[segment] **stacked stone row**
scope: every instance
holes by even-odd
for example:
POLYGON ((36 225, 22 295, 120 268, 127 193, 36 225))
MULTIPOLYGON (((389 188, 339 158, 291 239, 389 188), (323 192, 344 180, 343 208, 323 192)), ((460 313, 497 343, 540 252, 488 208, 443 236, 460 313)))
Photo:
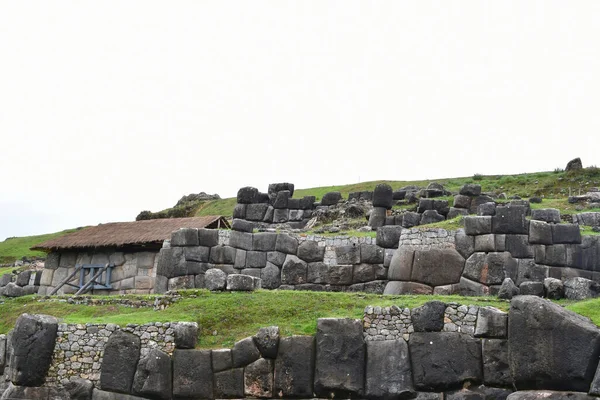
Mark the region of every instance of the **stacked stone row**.
MULTIPOLYGON (((155 291, 162 294, 168 290, 196 288, 207 288, 211 290, 220 290, 229 286, 224 283, 232 277, 248 276, 260 279, 260 287, 270 289, 329 291, 363 291, 382 293, 386 282, 387 272, 384 247, 373 244, 355 244, 331 247, 328 261, 336 264, 325 264, 326 246, 325 241, 301 240, 287 234, 271 232, 254 233, 234 230, 229 233, 228 244, 219 244, 219 234, 216 230, 186 228, 173 232, 168 248, 164 247, 159 253, 155 291)), ((399 231, 387 229, 378 234, 377 242, 389 246, 397 246, 399 231)))
POLYGON ((257 188, 249 187, 245 187, 240 189, 237 194, 237 203, 234 209, 233 218, 250 221, 257 223, 273 224, 286 223, 291 223, 301 227, 312 217, 312 213, 315 208, 315 196, 306 196, 301 199, 293 199, 294 185, 289 183, 269 184, 268 193, 260 193, 257 188))
POLYGON ((40 283, 41 275, 42 274, 36 271, 27 270, 14 274, 10 273, 0 276, 0 296, 13 297, 18 297, 37 293, 40 283))
POLYGON ((465 217, 465 235, 456 238, 462 243, 460 247, 471 253, 467 259, 460 285, 460 292, 468 294, 498 294, 505 280, 509 279, 525 294, 545 295, 543 282, 547 278, 563 281, 569 286, 587 282, 588 288, 597 286, 591 281, 600 279, 600 239, 593 236, 582 237, 577 224, 562 224, 559 211, 555 209, 540 209, 531 211, 531 220, 526 219, 528 209, 523 205, 508 204, 494 208, 489 215, 465 217))
MULTIPOLYGON (((156 266, 157 262, 156 253, 151 251, 143 252, 126 252, 106 250, 93 252, 82 251, 78 252, 51 252, 47 256, 40 280, 40 287, 37 293, 41 295, 47 295, 57 286, 61 284, 75 269, 76 265, 91 264, 111 264, 115 266, 111 272, 111 290, 101 290, 101 294, 147 294, 152 293, 154 287, 156 266)), ((74 294, 78 289, 65 284, 56 294, 74 294)), ((105 275, 99 277, 99 281, 104 282, 105 275)))

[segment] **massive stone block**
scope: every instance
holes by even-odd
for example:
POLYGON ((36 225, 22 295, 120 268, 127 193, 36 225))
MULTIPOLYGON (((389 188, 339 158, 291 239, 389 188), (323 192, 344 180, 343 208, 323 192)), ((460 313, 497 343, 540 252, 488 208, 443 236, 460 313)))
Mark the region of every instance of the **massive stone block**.
POLYGON ((180 322, 175 324, 174 324, 173 328, 174 334, 173 333, 175 347, 179 349, 193 349, 197 342, 198 336, 198 332, 199 328, 197 322, 180 322))
POLYGON ((253 187, 243 187, 238 190, 237 197, 237 203, 244 204, 250 204, 254 202, 256 198, 259 194, 258 189, 257 189, 253 187))
POLYGON ((444 313, 447 305, 440 301, 430 301, 421 306, 412 309, 411 316, 415 332, 438 332, 442 330, 444 326, 444 313))
POLYGON ((366 352, 367 356, 366 366, 365 393, 366 397, 370 398, 385 399, 395 399, 399 398, 412 397, 414 391, 408 345, 403 339, 399 340, 375 341, 367 342, 366 352))
POLYGON ((482 283, 486 285, 497 285, 502 283, 505 278, 515 279, 517 270, 517 261, 508 252, 496 253, 485 253, 479 252, 472 254, 466 262, 463 276, 474 281, 482 283))
POLYGON ((102 390, 120 393, 131 393, 133 381, 140 355, 141 342, 139 337, 130 333, 119 331, 115 331, 109 338, 104 351, 104 356, 101 368, 100 385, 102 390))
POLYGON ((171 237, 171 246, 175 247, 180 246, 199 246, 198 233, 198 229, 194 228, 180 228, 179 230, 172 232, 171 237))
POLYGON ((171 398, 172 388, 172 375, 171 360, 169 355, 157 349, 150 349, 147 355, 140 360, 134 377, 133 386, 133 393, 138 395, 145 396, 152 398, 167 400, 171 398))
POLYGON ((461 387, 465 381, 476 383, 481 381, 483 376, 482 369, 481 345, 479 340, 463 334, 451 332, 422 332, 424 333, 412 333, 409 345, 411 362, 415 387, 419 390, 434 391, 461 387))
POLYGON ((373 192, 373 207, 382 207, 387 209, 391 209, 393 204, 393 191, 391 187, 387 184, 378 184, 375 188, 373 192))
POLYGON ((364 382, 365 349, 363 339, 362 324, 360 320, 344 319, 322 318, 317 321, 316 348, 316 356, 314 389, 317 396, 329 397, 333 394, 346 395, 362 395, 364 382))
POLYGON ((473 235, 471 236, 479 235, 488 234, 492 233, 492 216, 468 216, 464 218, 465 232, 468 235, 473 235))
POLYGON ((415 282, 411 282, 391 281, 386 284, 383 295, 384 294, 396 295, 401 294, 433 294, 433 287, 415 282))
POLYGON ((549 209, 536 209, 532 210, 532 220, 541 221, 551 223, 561 223, 560 212, 558 209, 547 208, 549 209))
POLYGON ((244 370, 244 392, 247 397, 269 398, 273 396, 273 360, 269 359, 261 358, 249 365, 244 370))
POLYGON ((276 251, 283 253, 288 254, 296 255, 298 250, 298 241, 296 238, 286 234, 278 234, 276 242, 276 251))
POLYGON ((278 397, 289 398, 309 398, 313 396, 314 346, 314 338, 311 336, 292 336, 292 337, 281 338, 274 370, 274 390, 278 397))
MULTIPOLYGON (((237 249, 241 249, 249 251, 253 250, 253 234, 251 233, 235 231, 231 231, 230 234, 229 245, 237 249)), ((211 253, 215 251, 218 246, 211 249, 211 253)))
POLYGON ((387 212, 386 208, 382 207, 374 207, 371 211, 369 217, 368 225, 372 228, 376 229, 385 225, 386 222, 387 212))
POLYGON ((342 198, 340 192, 329 192, 324 195, 323 196, 321 200, 321 205, 325 206, 329 206, 337 204, 342 198))
POLYGON ((377 228, 377 233, 376 242, 377 246, 385 248, 398 248, 400 236, 403 228, 399 225, 394 225, 392 226, 384 226, 377 228))
POLYGON ((529 243, 528 239, 528 235, 506 235, 505 240, 506 251, 510 252, 511 255, 516 258, 533 258, 534 254, 533 247, 529 243))
POLYGON ((582 240, 580 230, 578 225, 574 224, 553 224, 552 227, 552 233, 553 243, 558 244, 580 244, 582 240))
POLYGON ((179 247, 173 247, 171 248, 162 248, 159 253, 158 258, 157 271, 157 275, 165 276, 167 278, 172 278, 176 276, 186 275, 187 271, 183 271, 187 267, 180 267, 185 264, 185 257, 183 248, 179 247))
POLYGON ((519 205, 512 205, 510 204, 506 206, 498 206, 496 209, 496 215, 492 217, 492 232, 502 234, 528 234, 528 224, 526 218, 526 210, 525 206, 519 205))
POLYGON ((307 273, 308 267, 307 263, 303 261, 297 257, 292 255, 288 255, 284 264, 281 270, 281 282, 284 284, 294 285, 297 284, 302 284, 307 282, 307 273))
POLYGON ((511 387, 513 384, 513 380, 510 372, 509 363, 509 358, 508 341, 503 339, 482 339, 483 376, 485 384, 490 386, 505 387, 511 387))
POLYGON ((281 273, 279 268, 275 265, 269 262, 268 261, 266 267, 260 270, 261 284, 263 288, 268 289, 273 289, 278 288, 281 284, 281 273))
POLYGON ((257 348, 260 352, 263 357, 273 359, 277 357, 278 350, 280 339, 279 328, 275 326, 261 328, 254 337, 254 342, 257 348))
POLYGON ((476 327, 474 335, 475 337, 496 338, 506 338, 507 332, 508 314, 498 309, 491 307, 479 307, 476 327))
POLYGON ((590 396, 585 393, 577 392, 566 392, 558 391, 542 390, 537 391, 521 391, 515 392, 509 395, 506 400, 571 400, 596 400, 597 397, 590 396))
POLYGON ((265 203, 259 203, 257 204, 251 204, 247 205, 246 212, 246 219, 250 221, 262 221, 264 218, 269 207, 269 205, 265 203))
POLYGON ((468 259, 474 251, 474 237, 466 234, 464 229, 460 229, 456 231, 455 237, 456 249, 463 257, 463 258, 468 259))
POLYGON ((464 258, 454 249, 449 248, 445 249, 434 249, 436 248, 424 251, 416 251, 414 257, 411 276, 411 281, 423 283, 432 286, 437 286, 455 283, 459 282, 462 271, 465 264, 464 258))
POLYGON ((190 398, 194 399, 198 398, 209 399, 213 398, 213 374, 211 362, 211 350, 175 350, 173 354, 173 383, 173 398, 190 398))
POLYGON ((244 398, 244 368, 237 368, 235 369, 214 373, 214 394, 216 399, 233 398, 244 398))
POLYGON ((253 250, 267 252, 274 251, 276 247, 276 243, 278 235, 273 232, 262 232, 254 234, 253 239, 253 250))
POLYGON ((361 262, 360 251, 360 247, 355 245, 349 245, 345 246, 341 246, 335 247, 335 249, 337 264, 343 265, 347 265, 358 264, 361 262))
POLYGON ((404 246, 395 251, 390 262, 390 265, 388 273, 388 280, 398 280, 407 281, 411 280, 412 273, 412 269, 414 258, 415 252, 414 248, 409 248, 404 246))
POLYGON ((298 257, 303 260, 307 262, 312 262, 323 261, 324 258, 325 248, 324 246, 319 246, 317 242, 309 240, 302 243, 298 246, 298 257))
POLYGON ((516 385, 519 389, 546 389, 587 391, 593 378, 600 354, 600 329, 589 320, 549 301, 533 296, 518 296, 512 299, 509 315, 508 332, 510 369, 516 385))
POLYGON ((232 350, 232 354, 233 366, 235 368, 239 367, 243 367, 259 359, 261 354, 256 345, 252 337, 249 337, 236 342, 232 350))
POLYGON ((12 334, 9 334, 10 342, 8 346, 11 350, 8 355, 8 364, 5 372, 7 377, 13 384, 21 386, 41 386, 50 367, 55 342, 57 334, 58 322, 56 318, 45 315, 38 315, 22 314, 17 320, 12 334))

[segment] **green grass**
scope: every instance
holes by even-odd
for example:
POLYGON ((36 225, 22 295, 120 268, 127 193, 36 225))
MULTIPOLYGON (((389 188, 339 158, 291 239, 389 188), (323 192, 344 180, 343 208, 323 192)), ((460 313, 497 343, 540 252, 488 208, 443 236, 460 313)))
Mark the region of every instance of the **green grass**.
POLYGON ((47 240, 59 237, 81 228, 76 229, 71 229, 59 232, 41 235, 9 238, 2 242, 0 242, 0 263, 11 263, 23 257, 45 257, 45 253, 40 251, 32 251, 30 248, 47 240))
POLYGON ((592 227, 586 226, 582 226, 581 229, 581 234, 584 235, 596 236, 600 236, 600 232, 596 232, 592 230, 592 227))
POLYGON ((55 316, 68 323, 115 323, 123 326, 129 323, 196 321, 201 328, 199 347, 207 348, 230 347, 238 340, 255 334, 260 327, 278 325, 282 335, 287 336, 296 334, 311 335, 315 333, 317 319, 323 317, 340 317, 361 318, 366 305, 381 306, 395 305, 413 308, 433 299, 464 304, 491 305, 507 311, 509 303, 493 298, 484 298, 452 296, 392 296, 372 295, 361 293, 336 293, 293 291, 271 291, 211 293, 203 289, 187 292, 197 295, 196 299, 188 297, 162 311, 154 311, 150 309, 135 309, 112 305, 102 306, 86 306, 55 302, 38 302, 35 297, 30 296, 9 300, 0 305, 0 333, 5 333, 14 326, 17 317, 23 313, 41 313, 55 316))
POLYGON ((573 302, 561 301, 560 303, 565 304, 567 309, 589 318, 597 325, 600 326, 600 298, 596 299, 591 299, 577 302, 573 302))
POLYGON ((447 220, 430 224, 416 226, 414 228, 418 229, 439 228, 451 231, 455 231, 456 230, 464 227, 463 216, 457 216, 457 217, 447 220))
POLYGON ((16 269, 13 267, 0 267, 0 277, 6 274, 12 273, 13 269, 14 270, 16 269))

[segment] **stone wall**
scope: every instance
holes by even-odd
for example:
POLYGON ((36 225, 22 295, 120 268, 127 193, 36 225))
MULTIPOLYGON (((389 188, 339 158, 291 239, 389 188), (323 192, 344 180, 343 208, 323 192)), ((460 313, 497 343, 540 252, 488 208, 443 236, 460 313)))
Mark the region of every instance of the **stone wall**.
POLYGON ((340 236, 336 237, 268 232, 253 233, 253 228, 243 231, 242 226, 234 224, 234 231, 221 231, 187 228, 174 232, 170 240, 159 253, 157 267, 156 292, 190 288, 208 288, 213 290, 219 286, 214 284, 215 278, 224 282, 223 276, 238 274, 249 275, 261 279, 261 288, 270 289, 329 291, 359 291, 382 293, 386 282, 388 267, 402 231, 402 227, 385 227, 378 229, 376 238, 340 236))
MULTIPOLYGON (((158 258, 158 251, 150 251, 128 252, 109 250, 98 250, 93 251, 49 253, 41 276, 38 294, 45 295, 49 293, 75 270, 75 265, 86 264, 103 264, 111 263, 116 266, 112 269, 111 282, 112 290, 98 289, 87 292, 93 294, 146 294, 153 293, 154 283, 158 258)), ((65 284, 56 294, 71 294, 78 290, 65 284)), ((99 280, 104 283, 104 276, 99 280)))
POLYGON ((600 329, 590 321, 549 301, 532 296, 519 296, 513 299, 508 313, 489 307, 476 307, 433 301, 413 309, 366 307, 364 320, 325 318, 317 320, 316 336, 281 336, 278 327, 261 328, 256 335, 240 340, 231 349, 195 350, 198 332, 197 324, 177 323, 169 327, 158 324, 120 329, 110 325, 78 325, 57 327, 58 322, 51 317, 22 315, 7 340, 9 360, 0 388, 6 398, 54 398, 100 399, 243 398, 392 398, 505 399, 515 390, 555 390, 577 392, 573 393, 520 394, 524 398, 562 398, 591 399, 600 394, 600 329), (385 326, 382 321, 393 321, 407 331, 403 334, 372 334, 370 330, 385 326), (27 362, 29 355, 42 351, 53 344, 55 360, 41 357, 37 363, 27 362), (42 324, 43 329, 35 339, 22 342, 32 324, 42 324), (38 374, 49 371, 45 387, 38 374), (17 343, 23 343, 24 351, 14 352, 17 343), (70 355, 70 366, 62 360, 70 355))
POLYGON ((10 273, 0 276, 0 299, 2 296, 11 297, 18 297, 33 294, 38 292, 39 284, 40 286, 41 271, 26 270, 18 273, 10 273))
POLYGON ((483 295, 498 294, 507 278, 527 294, 545 295, 543 283, 547 278, 559 279, 567 286, 587 286, 589 295, 596 295, 594 281, 600 282, 600 236, 581 236, 579 226, 575 224, 562 224, 558 210, 552 209, 529 210, 525 205, 511 204, 496 207, 493 203, 486 203, 479 209, 481 215, 464 217, 465 228, 454 232, 447 232, 441 229, 403 230, 400 239, 400 244, 390 263, 386 293, 391 294, 405 293, 483 295), (526 217, 531 211, 531 220, 526 217))

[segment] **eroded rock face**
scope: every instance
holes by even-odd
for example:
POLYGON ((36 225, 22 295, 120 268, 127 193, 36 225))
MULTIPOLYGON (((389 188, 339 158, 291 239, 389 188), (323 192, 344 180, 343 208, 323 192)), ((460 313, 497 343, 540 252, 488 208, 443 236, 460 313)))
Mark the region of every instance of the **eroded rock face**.
POLYGON ((121 331, 115 331, 109 338, 104 351, 104 356, 101 369, 100 384, 102 390, 120 393, 131 393, 132 385, 138 362, 140 355, 141 343, 139 337, 133 334, 121 331))
POLYGON ((533 296, 517 296, 511 302, 511 309, 509 313, 508 334, 510 369, 517 388, 522 389, 546 389, 588 391, 593 378, 600 353, 600 329, 589 320, 565 309, 549 301, 533 296))
POLYGON ((411 396, 414 392, 411 367, 408 346, 405 340, 372 341, 367 342, 367 358, 366 371, 365 394, 368 398, 389 399, 411 396))
POLYGON ((50 365, 57 335, 58 325, 57 319, 51 316, 23 314, 17 319, 14 330, 10 336, 10 342, 9 347, 11 350, 6 375, 13 384, 20 386, 39 386, 43 384, 50 365))
POLYGON ((171 359, 169 355, 157 349, 151 349, 147 355, 140 360, 134 377, 133 386, 133 392, 138 395, 167 400, 171 397, 172 389, 172 378, 171 359))
POLYGON ((317 323, 316 346, 316 357, 314 389, 318 396, 328 397, 332 394, 349 395, 362 393, 364 381, 365 347, 363 340, 362 324, 360 320, 327 318, 320 318, 317 323))
POLYGON ((275 392, 278 397, 289 398, 309 398, 313 396, 314 346, 314 338, 311 336, 293 336, 281 339, 274 370, 274 386, 275 392))

